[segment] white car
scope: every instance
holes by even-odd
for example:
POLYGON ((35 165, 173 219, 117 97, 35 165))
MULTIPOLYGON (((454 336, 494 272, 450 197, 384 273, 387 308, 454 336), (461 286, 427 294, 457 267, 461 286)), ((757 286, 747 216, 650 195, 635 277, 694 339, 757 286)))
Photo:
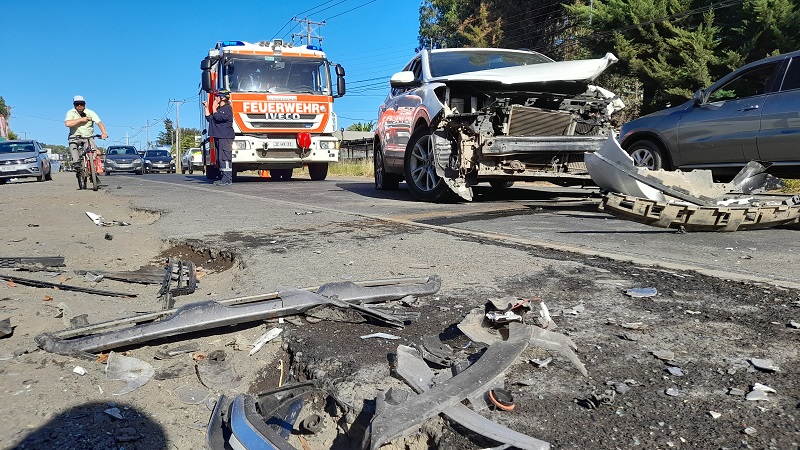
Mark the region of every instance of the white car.
POLYGON ((485 181, 494 187, 508 187, 516 180, 544 180, 562 184, 582 184, 590 181, 583 160, 583 152, 599 150, 611 129, 610 114, 625 106, 613 93, 590 83, 618 59, 610 53, 599 59, 556 62, 544 55, 532 51, 486 48, 453 48, 420 51, 404 69, 390 78, 391 91, 380 108, 374 139, 374 169, 376 190, 395 189, 404 179, 412 196, 421 201, 440 201, 452 191, 465 200, 472 200, 472 186, 485 181))
POLYGON ((189 148, 183 153, 181 160, 181 173, 185 174, 188 171, 191 175, 195 169, 200 170, 202 173, 204 170, 203 157, 201 148, 189 148))

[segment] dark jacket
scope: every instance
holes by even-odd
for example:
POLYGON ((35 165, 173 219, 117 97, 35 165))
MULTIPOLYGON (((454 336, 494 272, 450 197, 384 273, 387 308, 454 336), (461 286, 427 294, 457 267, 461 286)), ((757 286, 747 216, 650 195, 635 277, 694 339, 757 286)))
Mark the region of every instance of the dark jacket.
POLYGON ((235 135, 233 125, 233 112, 232 108, 229 104, 225 104, 214 113, 206 116, 209 123, 208 132, 208 136, 211 137, 223 139, 234 139, 235 135))

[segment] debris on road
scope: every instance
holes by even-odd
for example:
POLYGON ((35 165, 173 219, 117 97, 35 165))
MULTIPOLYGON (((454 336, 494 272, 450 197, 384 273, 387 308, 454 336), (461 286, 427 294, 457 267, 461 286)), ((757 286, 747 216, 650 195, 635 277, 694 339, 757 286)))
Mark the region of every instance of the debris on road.
POLYGON ((13 335, 13 328, 11 325, 11 317, 1 320, 0 321, 0 338, 4 338, 13 335))
POLYGON ((751 358, 749 361, 756 369, 768 372, 779 372, 780 370, 778 366, 770 359, 751 358))
MULTIPOLYGON (((83 331, 69 330, 68 336, 79 336, 70 339, 58 334, 45 333, 36 337, 36 341, 40 348, 53 353, 69 355, 79 352, 94 352, 112 349, 127 345, 139 344, 159 338, 180 335, 203 330, 302 313, 312 307, 332 303, 332 300, 324 295, 297 289, 279 291, 275 300, 259 301, 233 306, 227 306, 219 302, 207 301, 188 304, 176 310, 169 318, 156 322, 144 323, 120 330, 114 330, 96 334, 82 335, 83 331)), ((400 299, 412 292, 417 293, 435 293, 442 283, 438 276, 430 276, 425 284, 390 285, 363 287, 350 283, 336 283, 331 287, 321 286, 318 291, 336 296, 336 304, 355 302, 364 302, 368 303, 400 299)), ((146 320, 142 315, 128 319, 109 323, 115 325, 119 323, 140 322, 146 320)))
POLYGON ((47 267, 63 267, 64 265, 65 258, 60 256, 50 256, 48 257, 0 257, 0 268, 24 268, 47 267))
POLYGON ((637 288, 627 289, 625 292, 626 295, 633 298, 646 298, 656 296, 658 292, 656 288, 652 287, 646 288, 637 288))
POLYGON ((380 332, 376 333, 374 333, 360 336, 360 338, 366 340, 366 339, 375 338, 394 340, 400 339, 400 337, 398 336, 380 332))
POLYGON ((125 356, 114 352, 110 352, 106 364, 106 376, 107 380, 123 381, 127 383, 125 387, 112 395, 122 395, 132 392, 145 384, 154 376, 155 372, 153 366, 139 359, 125 356))
POLYGON ((232 360, 228 359, 226 353, 222 350, 215 350, 201 358, 196 358, 196 366, 198 377, 203 385, 210 389, 233 389, 237 387, 243 378, 236 373, 232 360))
POLYGON ((249 353, 249 357, 253 355, 261 349, 265 344, 278 336, 284 330, 281 328, 275 327, 265 333, 261 336, 252 344, 252 348, 249 353))
POLYGON ((110 221, 106 221, 101 215, 87 211, 85 214, 90 218, 95 225, 102 226, 129 226, 130 223, 122 221, 115 221, 117 220, 110 221))
POLYGON ((709 170, 678 171, 652 170, 634 165, 633 160, 621 147, 612 134, 598 152, 585 154, 585 162, 593 181, 602 189, 608 191, 601 203, 599 209, 624 218, 653 226, 686 230, 735 231, 739 229, 760 228, 800 224, 800 199, 796 196, 755 196, 760 193, 778 187, 780 180, 766 173, 767 166, 754 161, 749 162, 730 183, 715 183, 709 170))
POLYGON ((56 283, 53 283, 42 281, 0 274, 0 279, 26 286, 41 288, 49 288, 58 290, 73 291, 97 295, 132 298, 138 296, 135 294, 101 290, 56 283))

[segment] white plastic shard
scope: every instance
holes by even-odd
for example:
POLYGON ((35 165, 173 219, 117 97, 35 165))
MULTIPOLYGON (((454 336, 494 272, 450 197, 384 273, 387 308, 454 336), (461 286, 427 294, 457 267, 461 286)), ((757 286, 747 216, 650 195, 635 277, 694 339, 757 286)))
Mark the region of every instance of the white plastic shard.
POLYGON ((111 380, 125 381, 128 384, 121 390, 112 395, 122 395, 133 391, 144 385, 154 376, 155 372, 154 367, 143 361, 136 358, 124 356, 110 351, 106 366, 106 379, 111 380))
POLYGON ((96 224, 94 225, 101 225, 103 224, 103 220, 102 216, 91 212, 86 211, 88 212, 84 213, 96 224))
POLYGON ((263 346, 265 344, 280 335, 283 330, 282 328, 276 328, 273 328, 265 333, 260 337, 252 344, 252 348, 249 353, 249 356, 251 356, 260 350, 263 346))

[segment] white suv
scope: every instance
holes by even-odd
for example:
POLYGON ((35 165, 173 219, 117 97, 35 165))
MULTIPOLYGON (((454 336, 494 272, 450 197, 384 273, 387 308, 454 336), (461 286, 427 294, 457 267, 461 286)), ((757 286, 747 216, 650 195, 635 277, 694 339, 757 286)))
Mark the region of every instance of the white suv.
POLYGON ((204 171, 203 156, 201 148, 189 148, 183 153, 181 160, 181 173, 185 174, 187 170, 191 175, 195 169, 199 170, 202 172, 204 171))
POLYGON ((547 180, 562 184, 580 184, 589 180, 583 161, 583 152, 598 150, 608 135, 610 114, 625 106, 612 92, 588 84, 618 59, 609 53, 599 59, 557 62, 537 52, 517 50, 482 48, 421 50, 402 71, 390 77, 391 91, 381 106, 374 136, 374 172, 376 190, 395 189, 404 178, 413 197, 423 201, 439 201, 451 191, 468 200, 472 199, 471 185, 488 181, 493 187, 508 187, 516 180, 547 180))

